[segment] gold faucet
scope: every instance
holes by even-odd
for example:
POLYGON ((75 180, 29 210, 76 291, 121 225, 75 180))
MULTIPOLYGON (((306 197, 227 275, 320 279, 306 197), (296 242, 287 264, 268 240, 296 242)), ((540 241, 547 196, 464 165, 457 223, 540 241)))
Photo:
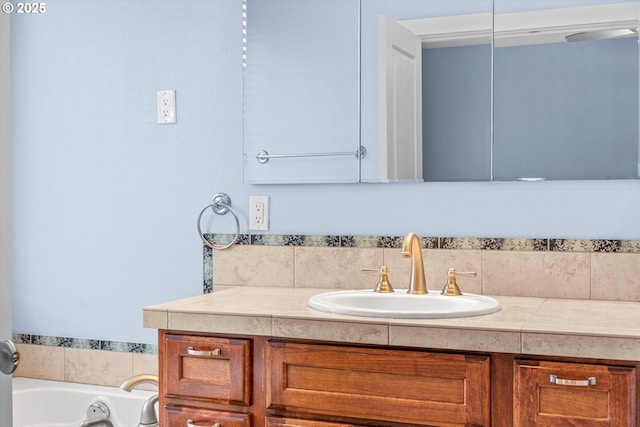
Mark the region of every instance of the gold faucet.
POLYGON ((410 294, 427 294, 428 292, 425 278, 423 261, 419 238, 414 232, 410 232, 405 238, 403 246, 402 255, 404 257, 411 257, 412 259, 410 286, 408 292, 410 294))

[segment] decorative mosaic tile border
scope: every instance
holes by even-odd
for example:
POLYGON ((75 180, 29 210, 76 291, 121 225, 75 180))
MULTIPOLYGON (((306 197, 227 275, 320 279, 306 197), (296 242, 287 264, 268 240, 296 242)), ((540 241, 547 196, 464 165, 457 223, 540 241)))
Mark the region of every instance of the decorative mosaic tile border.
MULTIPOLYGON (((422 248, 431 249, 529 251, 574 252, 640 253, 640 240, 599 240, 577 239, 552 239, 486 238, 432 237, 421 237, 422 248)), ((349 236, 329 235, 325 236, 317 235, 275 235, 261 234, 257 235, 241 234, 236 244, 243 245, 280 246, 333 247, 386 248, 401 248, 405 236, 349 236)), ((203 293, 212 293, 213 285, 213 251, 207 246, 203 244, 203 293)), ((222 245, 230 243, 235 235, 229 234, 204 234, 208 241, 214 244, 222 245)))
MULTIPOLYGON (((422 248, 433 249, 477 249, 523 251, 597 252, 640 253, 640 240, 598 240, 576 239, 547 239, 487 238, 431 237, 421 237, 422 248)), ((243 245, 282 246, 335 247, 401 248, 405 236, 346 236, 330 235, 326 236, 312 235, 255 235, 241 234, 236 244, 243 245)), ((212 243, 221 245, 230 243, 234 235, 228 234, 205 234, 206 238, 212 243)), ((211 257, 211 250, 205 246, 208 251, 211 257)))
POLYGON ((99 340, 59 337, 25 334, 13 334, 12 339, 15 344, 28 344, 69 348, 97 350, 130 353, 135 353, 153 355, 158 355, 158 345, 99 340))

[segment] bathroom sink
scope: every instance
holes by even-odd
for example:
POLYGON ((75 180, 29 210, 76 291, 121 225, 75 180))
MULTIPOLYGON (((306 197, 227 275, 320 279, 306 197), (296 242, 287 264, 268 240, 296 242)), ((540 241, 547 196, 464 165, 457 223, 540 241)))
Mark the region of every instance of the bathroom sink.
POLYGON ((500 310, 500 305, 498 301, 490 297, 473 294, 466 294, 459 296, 442 296, 439 291, 430 291, 426 294, 421 295, 409 294, 404 290, 400 289, 392 293, 380 293, 369 290, 355 290, 335 291, 318 294, 309 299, 308 304, 312 309, 340 314, 359 316, 390 318, 451 318, 475 316, 488 314, 500 310))

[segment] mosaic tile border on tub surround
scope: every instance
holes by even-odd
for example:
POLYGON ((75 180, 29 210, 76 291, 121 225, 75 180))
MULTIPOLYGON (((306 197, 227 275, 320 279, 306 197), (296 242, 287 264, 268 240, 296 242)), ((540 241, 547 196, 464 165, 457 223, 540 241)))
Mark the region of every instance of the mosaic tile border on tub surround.
POLYGON ((17 344, 26 344, 70 348, 107 351, 153 355, 158 355, 158 345, 103 340, 87 339, 48 336, 28 334, 21 334, 13 333, 12 338, 13 342, 17 344))
MULTIPOLYGON (((505 238, 426 237, 421 237, 421 246, 425 249, 489 250, 516 251, 584 252, 627 253, 640 253, 640 240, 585 239, 505 238)), ((241 245, 272 246, 338 247, 377 248, 401 248, 405 236, 351 236, 329 235, 307 235, 241 234, 236 244, 241 245)), ((210 293, 213 289, 213 250, 207 246, 203 244, 203 293, 210 293)), ((235 235, 229 234, 205 234, 205 238, 210 242, 217 245, 225 245, 231 242, 235 235)))

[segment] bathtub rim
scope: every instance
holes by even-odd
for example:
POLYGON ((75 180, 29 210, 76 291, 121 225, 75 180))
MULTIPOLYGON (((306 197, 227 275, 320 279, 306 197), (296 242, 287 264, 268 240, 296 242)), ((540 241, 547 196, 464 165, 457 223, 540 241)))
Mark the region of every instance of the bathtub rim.
MULTIPOLYGON (((24 377, 12 377, 12 387, 13 393, 36 389, 51 389, 62 388, 80 391, 85 391, 88 389, 98 391, 102 394, 116 393, 121 395, 122 391, 116 386, 109 386, 105 385, 81 383, 64 381, 47 379, 24 377)), ((148 398, 157 393, 157 391, 149 390, 135 389, 131 391, 132 395, 148 398)))

